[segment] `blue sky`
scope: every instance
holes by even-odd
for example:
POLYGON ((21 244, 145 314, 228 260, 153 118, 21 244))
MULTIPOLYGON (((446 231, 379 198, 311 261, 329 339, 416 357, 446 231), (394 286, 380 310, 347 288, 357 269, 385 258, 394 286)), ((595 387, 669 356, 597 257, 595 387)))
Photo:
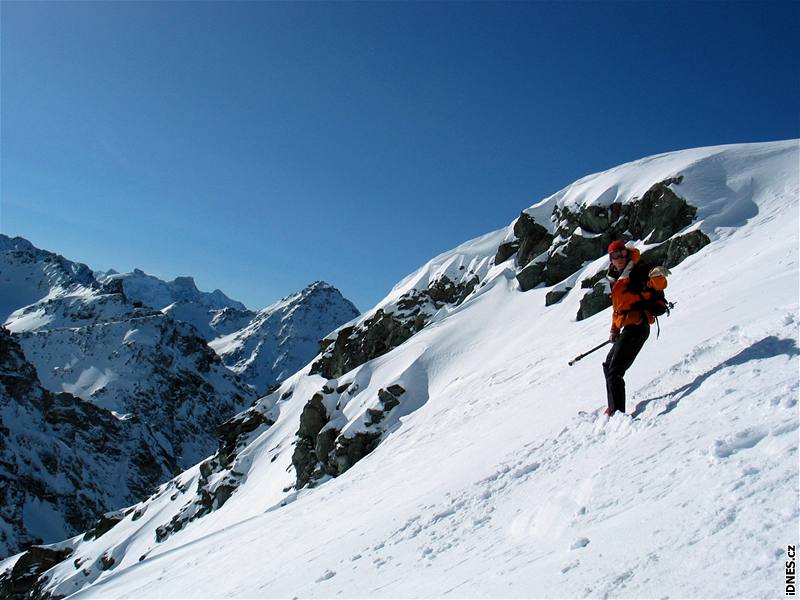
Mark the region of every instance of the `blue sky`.
POLYGON ((363 311, 371 307, 399 280, 438 253, 513 221, 521 210, 585 175, 651 154, 698 146, 800 137, 800 3, 598 3, 160 2, 1 2, 0 79, 0 230, 99 269, 142 269, 166 279, 192 274, 202 290, 219 289, 257 309, 320 278, 334 284, 363 311))

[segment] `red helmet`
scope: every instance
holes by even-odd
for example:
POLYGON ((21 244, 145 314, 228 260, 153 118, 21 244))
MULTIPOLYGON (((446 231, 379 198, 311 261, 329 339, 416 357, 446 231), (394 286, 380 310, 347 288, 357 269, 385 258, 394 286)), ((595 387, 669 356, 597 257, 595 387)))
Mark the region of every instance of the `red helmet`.
POLYGON ((624 249, 625 247, 625 243, 619 240, 616 240, 611 243, 608 247, 608 252, 609 254, 619 249, 624 249))

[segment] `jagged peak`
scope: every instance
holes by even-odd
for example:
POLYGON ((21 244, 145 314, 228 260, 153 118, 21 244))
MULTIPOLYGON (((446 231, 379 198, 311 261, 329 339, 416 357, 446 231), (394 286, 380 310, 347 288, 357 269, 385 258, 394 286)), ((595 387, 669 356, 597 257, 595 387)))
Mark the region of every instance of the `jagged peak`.
POLYGON ((190 276, 179 276, 174 278, 171 284, 177 287, 182 288, 193 291, 199 291, 196 286, 194 278, 190 276))
POLYGON ((300 292, 301 294, 324 293, 328 293, 333 292, 337 293, 341 295, 341 292, 334 286, 322 280, 316 280, 308 285, 300 292))
POLYGON ((0 250, 4 252, 24 250, 36 250, 36 247, 28 240, 19 236, 11 237, 0 233, 0 250))

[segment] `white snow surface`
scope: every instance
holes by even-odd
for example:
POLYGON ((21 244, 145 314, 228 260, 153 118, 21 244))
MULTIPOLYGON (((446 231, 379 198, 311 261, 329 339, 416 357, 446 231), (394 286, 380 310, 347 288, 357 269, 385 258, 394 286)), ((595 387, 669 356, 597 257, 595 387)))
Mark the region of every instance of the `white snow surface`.
MULTIPOLYGON (((153 533, 191 499, 200 468, 192 467, 140 506, 147 510, 135 522, 130 515, 102 537, 91 541, 70 540, 75 554, 50 572, 49 591, 75 598, 341 597, 776 597, 783 594, 785 549, 798 538, 798 286, 798 140, 780 142, 701 148, 651 157, 585 178, 527 210, 542 224, 549 223, 552 207, 627 200, 670 176, 685 176, 674 191, 700 210, 694 226, 709 234, 713 242, 674 268, 666 296, 678 305, 671 316, 662 318, 660 339, 654 332, 626 377, 630 416, 601 417, 594 410, 606 405, 601 350, 569 368, 567 361, 608 337, 609 310, 579 322, 575 319, 582 290, 576 285, 560 303, 545 308, 546 288, 520 293, 511 266, 491 264, 498 244, 510 237, 510 227, 483 236, 437 257, 397 285, 379 306, 387 306, 412 287, 424 287, 442 273, 476 272, 486 284, 402 345, 331 382, 302 369, 260 402, 278 420, 239 454, 235 467, 246 481, 221 508, 157 544, 153 533), (359 428, 379 389, 400 382, 411 398, 389 415, 393 424, 376 450, 339 477, 299 492, 283 491, 294 483, 291 460, 300 411, 323 384, 358 383, 342 410, 340 427, 359 428), (103 553, 116 559, 110 571, 99 568, 103 553)), ((602 268, 604 258, 584 266, 581 278, 602 268)))

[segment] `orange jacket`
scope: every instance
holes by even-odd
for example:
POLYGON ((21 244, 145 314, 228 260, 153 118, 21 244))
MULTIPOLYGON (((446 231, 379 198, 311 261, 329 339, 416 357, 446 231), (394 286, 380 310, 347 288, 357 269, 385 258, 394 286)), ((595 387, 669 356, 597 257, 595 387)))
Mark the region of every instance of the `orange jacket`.
POLYGON ((609 271, 609 279, 612 283, 611 296, 613 310, 611 331, 614 335, 627 325, 642 324, 643 314, 651 325, 656 320, 649 311, 633 309, 634 304, 642 300, 650 299, 653 295, 653 291, 663 291, 667 286, 667 279, 662 275, 650 276, 650 267, 640 262, 641 255, 639 250, 634 248, 628 248, 629 262, 615 281, 613 271, 609 271))

